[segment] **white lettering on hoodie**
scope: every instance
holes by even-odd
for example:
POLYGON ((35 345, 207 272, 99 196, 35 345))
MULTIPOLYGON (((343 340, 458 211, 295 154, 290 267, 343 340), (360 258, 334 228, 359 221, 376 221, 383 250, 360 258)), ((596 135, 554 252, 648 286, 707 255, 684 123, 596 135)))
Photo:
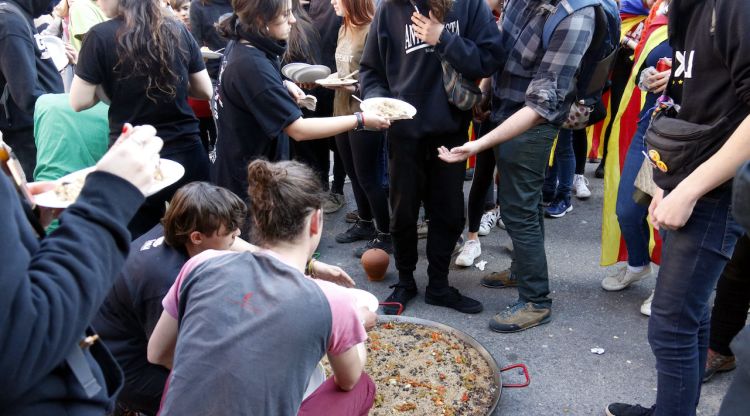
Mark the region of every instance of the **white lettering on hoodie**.
MULTIPOLYGON (((405 55, 421 49, 431 47, 431 45, 425 43, 417 37, 414 31, 414 24, 407 24, 405 27, 405 39, 404 43, 405 51, 405 55)), ((460 36, 460 32, 458 20, 445 23, 445 30, 460 36)))
POLYGON ((693 64, 695 51, 689 51, 685 52, 681 51, 676 51, 675 55, 678 65, 676 70, 674 74, 675 78, 679 78, 684 74, 684 79, 692 79, 692 74, 693 64))

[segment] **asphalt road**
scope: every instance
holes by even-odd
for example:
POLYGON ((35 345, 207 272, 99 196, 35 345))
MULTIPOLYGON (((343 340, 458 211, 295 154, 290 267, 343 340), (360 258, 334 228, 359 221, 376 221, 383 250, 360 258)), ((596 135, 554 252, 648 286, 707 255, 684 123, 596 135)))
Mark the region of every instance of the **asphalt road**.
MULTIPOLYGON (((451 266, 450 282, 463 293, 484 302, 485 311, 477 315, 467 315, 444 308, 426 305, 422 298, 427 281, 424 254, 425 240, 420 240, 420 260, 415 274, 421 293, 409 306, 404 315, 433 320, 461 329, 476 339, 488 349, 501 367, 516 363, 526 363, 531 373, 531 385, 524 389, 504 389, 496 415, 603 415, 605 406, 612 402, 638 403, 650 406, 655 401, 656 389, 655 361, 647 340, 647 318, 639 313, 641 303, 654 287, 655 279, 645 280, 621 292, 609 293, 600 288, 601 279, 616 269, 599 267, 603 180, 592 178, 595 165, 589 164, 586 170, 593 196, 585 201, 573 200, 574 210, 563 218, 546 220, 546 248, 553 302, 553 318, 550 323, 516 334, 497 334, 487 328, 491 317, 516 299, 516 289, 486 289, 479 284, 480 277, 489 271, 506 269, 511 263, 507 248, 511 241, 504 230, 495 227, 490 235, 481 238, 482 256, 478 259, 487 261, 486 272, 473 267, 465 269, 451 266), (604 354, 598 355, 589 351, 594 347, 604 348, 604 354)), ((371 291, 382 300, 390 293, 388 286, 398 280, 392 261, 385 282, 369 282, 352 250, 363 243, 337 244, 334 235, 347 229, 343 214, 355 208, 349 184, 346 188, 348 205, 338 212, 326 216, 326 231, 319 247, 321 260, 341 266, 351 274, 360 288, 371 291)), ((698 410, 699 415, 716 415, 733 373, 718 375, 704 387, 698 410)), ((515 369, 502 375, 506 383, 520 382, 524 378, 515 369)), ((468 195, 470 182, 466 182, 464 192, 468 195)))

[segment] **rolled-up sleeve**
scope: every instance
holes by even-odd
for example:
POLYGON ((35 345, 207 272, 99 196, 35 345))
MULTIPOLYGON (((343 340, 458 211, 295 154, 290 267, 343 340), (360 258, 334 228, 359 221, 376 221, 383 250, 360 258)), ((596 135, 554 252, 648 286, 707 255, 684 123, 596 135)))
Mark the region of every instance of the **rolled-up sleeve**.
POLYGON ((525 104, 536 111, 543 118, 551 122, 559 121, 567 111, 570 103, 565 100, 575 87, 576 75, 582 59, 592 39, 595 26, 595 13, 593 7, 587 7, 576 12, 562 20, 553 34, 537 72, 526 91, 526 97, 525 104))

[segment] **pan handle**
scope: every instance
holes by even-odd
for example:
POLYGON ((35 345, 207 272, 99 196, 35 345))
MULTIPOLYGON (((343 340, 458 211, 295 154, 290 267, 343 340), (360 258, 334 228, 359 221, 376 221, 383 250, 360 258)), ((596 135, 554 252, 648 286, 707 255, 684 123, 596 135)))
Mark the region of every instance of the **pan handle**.
POLYGON ((379 306, 397 306, 398 308, 396 315, 401 315, 404 309, 404 305, 399 302, 381 302, 380 301, 379 306))
POLYGON ((527 366, 524 364, 519 363, 519 364, 510 365, 499 370, 500 373, 503 373, 512 369, 517 368, 521 368, 524 374, 526 381, 520 384, 502 384, 502 388, 523 388, 529 386, 531 381, 527 366))

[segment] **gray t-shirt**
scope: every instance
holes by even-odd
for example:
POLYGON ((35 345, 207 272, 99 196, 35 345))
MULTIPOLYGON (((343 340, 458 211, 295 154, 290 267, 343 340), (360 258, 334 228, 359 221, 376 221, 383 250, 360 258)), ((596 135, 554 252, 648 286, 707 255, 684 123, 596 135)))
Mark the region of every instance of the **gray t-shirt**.
POLYGON ((319 360, 326 353, 332 328, 332 314, 326 296, 316 283, 288 265, 270 256, 247 253, 234 253, 212 258, 199 264, 182 280, 179 292, 179 331, 172 372, 161 415, 257 415, 261 416, 296 415, 308 381, 319 360))

